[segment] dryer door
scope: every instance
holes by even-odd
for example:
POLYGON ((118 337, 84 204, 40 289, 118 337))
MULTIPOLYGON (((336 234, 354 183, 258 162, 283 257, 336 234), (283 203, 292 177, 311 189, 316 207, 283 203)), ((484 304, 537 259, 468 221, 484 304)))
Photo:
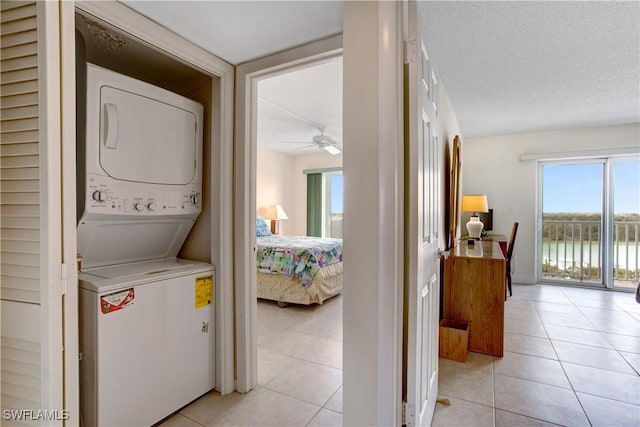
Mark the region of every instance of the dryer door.
POLYGON ((158 184, 168 184, 181 185, 190 183, 196 177, 196 158, 199 145, 197 141, 197 118, 194 113, 179 107, 134 93, 104 85, 100 89, 100 98, 99 159, 101 167, 110 177, 120 180, 158 184))

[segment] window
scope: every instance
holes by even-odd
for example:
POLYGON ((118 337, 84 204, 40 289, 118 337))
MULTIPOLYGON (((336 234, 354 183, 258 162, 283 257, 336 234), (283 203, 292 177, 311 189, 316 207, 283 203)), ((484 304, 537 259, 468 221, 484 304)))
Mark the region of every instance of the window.
POLYGON ((640 161, 636 158, 603 158, 599 159, 541 163, 540 221, 538 263, 539 276, 545 281, 554 282, 558 281, 610 287, 634 287, 639 275, 640 205, 640 161))
POLYGON ((324 174, 324 195, 323 193, 324 206, 323 210, 324 214, 324 226, 322 232, 322 237, 326 237, 343 238, 343 176, 342 171, 335 171, 324 174))
POLYGON ((307 236, 343 238, 343 176, 341 168, 329 168, 331 169, 308 170, 303 172, 307 175, 307 236))

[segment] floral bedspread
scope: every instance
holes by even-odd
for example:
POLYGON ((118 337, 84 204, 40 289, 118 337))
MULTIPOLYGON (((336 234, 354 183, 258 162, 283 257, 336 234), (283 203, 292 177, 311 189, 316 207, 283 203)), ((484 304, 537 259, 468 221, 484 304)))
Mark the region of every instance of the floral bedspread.
POLYGON ((341 262, 343 257, 343 246, 342 239, 332 238, 324 238, 301 236, 287 236, 272 235, 268 236, 257 237, 257 271, 261 273, 278 274, 300 281, 303 286, 307 287, 311 285, 315 275, 319 269, 327 265, 341 262))

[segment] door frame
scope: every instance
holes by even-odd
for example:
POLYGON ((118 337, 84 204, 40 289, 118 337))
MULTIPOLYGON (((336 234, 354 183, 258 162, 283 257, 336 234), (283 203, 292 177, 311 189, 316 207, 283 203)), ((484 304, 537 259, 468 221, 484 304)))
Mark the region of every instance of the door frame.
POLYGON ((344 110, 343 155, 344 165, 344 237, 345 241, 343 339, 344 382, 343 391, 343 425, 401 425, 403 306, 404 225, 403 72, 403 2, 344 2, 344 110))
MULTIPOLYGON (((216 375, 215 387, 222 395, 234 391, 233 270, 233 256, 229 248, 233 247, 233 102, 234 68, 229 64, 119 2, 76 1, 64 9, 62 34, 67 34, 63 49, 69 49, 63 56, 62 70, 75 70, 75 51, 74 47, 75 15, 76 8, 96 17, 174 57, 218 79, 213 79, 211 121, 220 125, 212 134, 211 162, 212 166, 211 187, 212 207, 211 220, 211 257, 216 266, 216 325, 215 329, 216 351, 215 369, 216 375)), ((72 104, 75 112, 75 81, 70 81, 71 72, 64 76, 62 98, 67 99, 66 108, 72 104)), ((75 237, 75 208, 66 212, 65 224, 74 224, 69 233, 75 237)), ((75 179, 68 178, 64 189, 75 195, 75 179)), ((65 161, 75 165, 75 144, 73 150, 65 153, 65 161)), ((66 311, 65 318, 77 316, 77 302, 66 311)), ((75 125, 72 132, 65 120, 68 138, 75 143, 75 125)), ((69 339, 78 340, 78 329, 69 331, 69 339)), ((77 287, 77 277, 70 287, 77 287)), ((65 387, 78 387, 76 382, 65 387)))
POLYGON ((78 333, 79 329, 78 296, 77 248, 76 217, 76 130, 75 43, 75 8, 73 2, 59 2, 60 35, 60 90, 61 154, 60 163, 61 167, 62 233, 62 254, 63 276, 66 276, 66 289, 63 298, 63 311, 61 316, 63 320, 64 372, 63 396, 65 408, 69 410, 69 419, 64 425, 80 425, 80 409, 79 370, 78 355, 80 350, 78 333))
POLYGON ((256 178, 257 156, 257 84, 262 79, 328 61, 342 55, 342 36, 338 35, 239 65, 236 69, 236 150, 234 159, 235 175, 234 209, 236 221, 234 225, 234 252, 236 355, 236 389, 240 392, 248 392, 257 385, 257 284, 255 252, 256 248, 256 178))

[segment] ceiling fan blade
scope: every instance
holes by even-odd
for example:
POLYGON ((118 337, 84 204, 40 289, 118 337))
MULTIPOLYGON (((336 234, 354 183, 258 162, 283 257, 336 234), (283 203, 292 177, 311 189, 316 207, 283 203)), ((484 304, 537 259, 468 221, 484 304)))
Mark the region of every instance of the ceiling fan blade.
POLYGON ((258 96, 258 100, 262 101, 295 117, 318 129, 321 133, 324 129, 324 127, 317 123, 294 112, 280 105, 261 96, 258 96))
POLYGON ((291 149, 290 151, 300 151, 309 149, 314 148, 319 148, 314 144, 311 144, 291 149))

